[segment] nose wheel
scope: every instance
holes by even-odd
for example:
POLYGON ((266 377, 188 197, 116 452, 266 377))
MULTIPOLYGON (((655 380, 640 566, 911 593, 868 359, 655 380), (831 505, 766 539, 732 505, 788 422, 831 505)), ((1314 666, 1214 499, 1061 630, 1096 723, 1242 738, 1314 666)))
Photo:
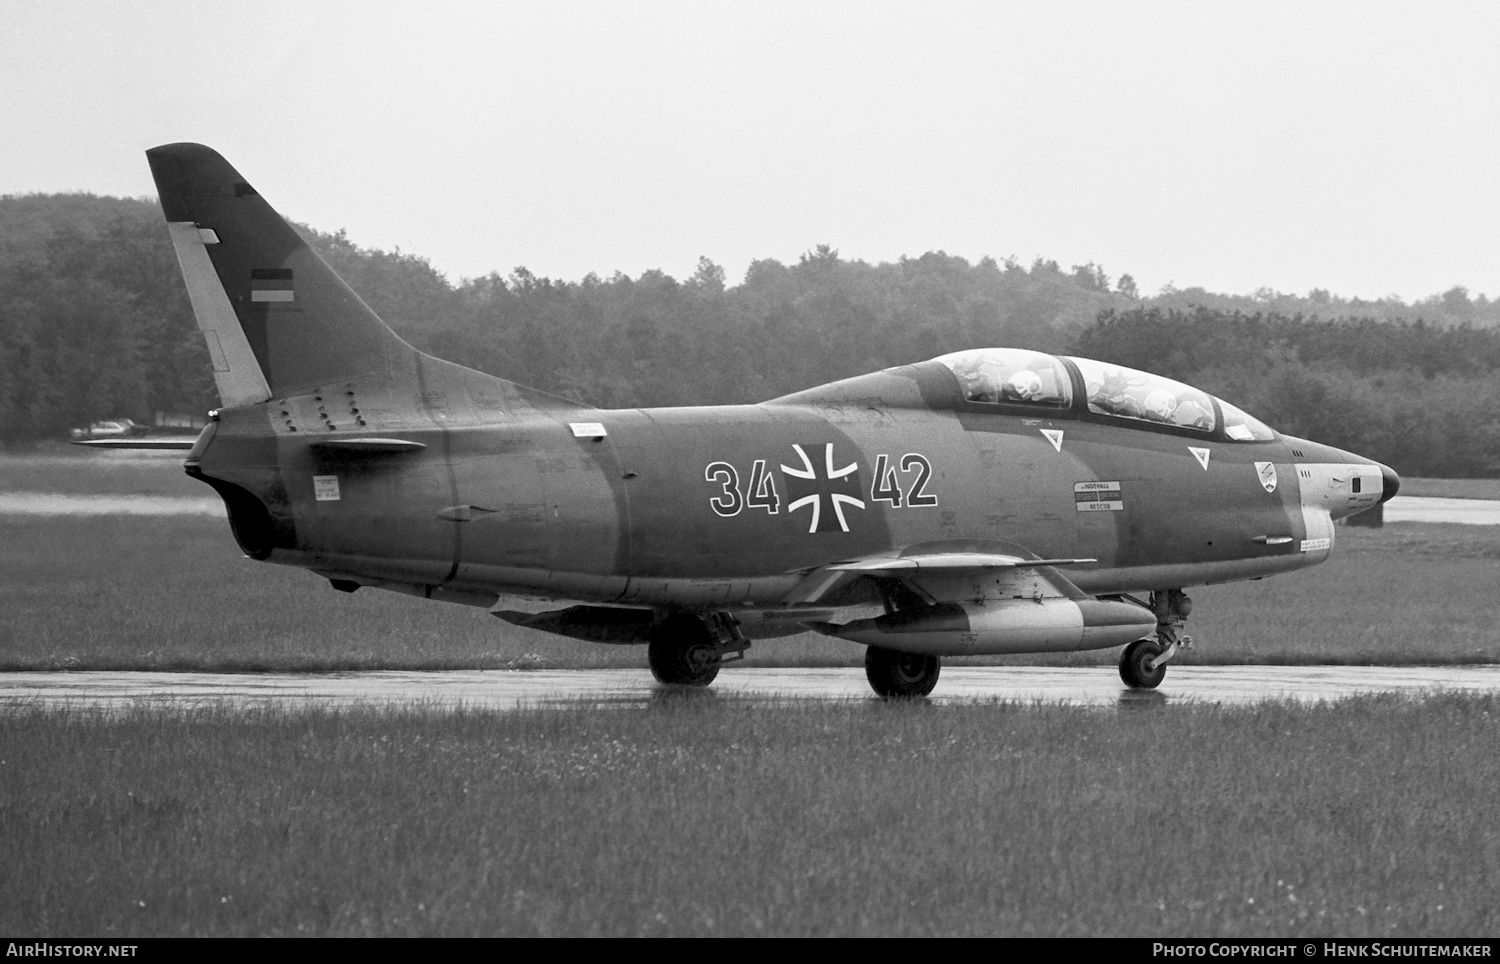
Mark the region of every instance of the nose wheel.
POLYGON ((1124 651, 1119 667, 1120 675, 1125 684, 1134 689, 1154 689, 1163 681, 1166 671, 1165 648, 1154 639, 1144 638, 1129 644, 1124 651))

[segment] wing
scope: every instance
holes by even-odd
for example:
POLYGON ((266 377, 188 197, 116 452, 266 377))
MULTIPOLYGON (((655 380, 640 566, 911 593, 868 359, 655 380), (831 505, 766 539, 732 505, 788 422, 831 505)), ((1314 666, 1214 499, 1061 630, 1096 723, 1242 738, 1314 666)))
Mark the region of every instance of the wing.
POLYGON ((824 570, 832 572, 854 572, 898 576, 917 571, 960 575, 998 569, 1032 569, 1044 567, 1093 563, 1097 559, 1067 558, 1048 559, 995 553, 969 552, 921 552, 892 557, 869 557, 825 566, 824 570))
POLYGON ((1088 564, 1098 560, 1083 558, 1043 558, 1008 545, 992 545, 929 543, 906 547, 897 551, 835 562, 810 572, 786 599, 788 603, 805 605, 836 598, 839 590, 860 578, 893 579, 908 585, 917 577, 958 577, 997 574, 1006 570, 1050 570, 1039 574, 1057 587, 1060 596, 1085 595, 1052 567, 1088 564))

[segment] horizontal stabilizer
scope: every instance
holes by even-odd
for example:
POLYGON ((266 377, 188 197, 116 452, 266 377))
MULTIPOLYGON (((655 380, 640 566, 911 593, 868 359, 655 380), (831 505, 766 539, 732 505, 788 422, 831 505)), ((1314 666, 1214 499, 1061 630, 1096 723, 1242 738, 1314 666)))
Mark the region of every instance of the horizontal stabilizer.
POLYGON ((355 437, 353 438, 334 438, 318 439, 312 443, 314 448, 329 449, 344 452, 377 455, 419 451, 426 448, 426 443, 406 439, 377 437, 355 437))
POLYGON ((197 441, 197 437, 176 437, 174 438, 136 438, 77 440, 70 444, 94 448, 152 450, 191 450, 197 441))

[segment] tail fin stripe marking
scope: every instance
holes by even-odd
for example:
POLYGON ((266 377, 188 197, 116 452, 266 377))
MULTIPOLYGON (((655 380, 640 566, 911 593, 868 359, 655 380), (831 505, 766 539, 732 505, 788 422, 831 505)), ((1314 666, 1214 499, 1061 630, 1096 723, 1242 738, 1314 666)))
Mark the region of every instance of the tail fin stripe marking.
POLYGON ((296 299, 292 285, 294 272, 292 268, 252 268, 250 272, 251 282, 250 299, 252 303, 291 302, 296 299))

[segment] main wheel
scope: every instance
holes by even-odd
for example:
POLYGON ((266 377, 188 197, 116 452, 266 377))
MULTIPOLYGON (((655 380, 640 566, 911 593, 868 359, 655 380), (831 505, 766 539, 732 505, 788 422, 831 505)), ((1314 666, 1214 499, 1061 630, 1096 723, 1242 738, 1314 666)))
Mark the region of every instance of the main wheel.
POLYGON ((719 670, 719 656, 713 639, 703 620, 690 614, 677 614, 668 617, 651 629, 648 646, 648 661, 655 680, 668 685, 708 686, 716 677, 719 670))
POLYGON ((1166 651, 1155 639, 1144 638, 1130 643, 1123 652, 1119 668, 1122 680, 1129 687, 1139 689, 1155 689, 1162 681, 1166 672, 1166 664, 1158 664, 1151 668, 1151 661, 1161 656, 1166 651))
POLYGON ((866 653, 865 666, 867 678, 875 693, 882 697, 897 698, 925 697, 934 689, 940 675, 940 659, 936 656, 906 653, 873 646, 869 646, 866 653))

